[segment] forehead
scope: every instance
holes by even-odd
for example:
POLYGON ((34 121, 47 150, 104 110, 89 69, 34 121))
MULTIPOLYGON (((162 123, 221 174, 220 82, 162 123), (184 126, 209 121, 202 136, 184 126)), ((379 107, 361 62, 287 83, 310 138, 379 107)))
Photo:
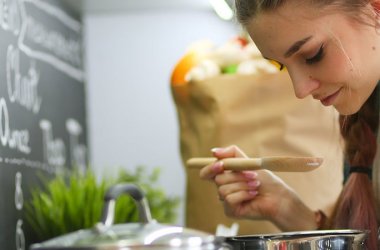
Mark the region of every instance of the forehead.
POLYGON ((252 38, 264 56, 272 58, 280 53, 284 53, 289 47, 297 41, 302 40, 308 37, 317 37, 330 32, 332 32, 337 28, 333 26, 341 26, 345 15, 334 12, 330 12, 328 15, 326 10, 320 10, 306 4, 286 4, 273 11, 263 12, 258 15, 247 24, 247 29, 252 38))

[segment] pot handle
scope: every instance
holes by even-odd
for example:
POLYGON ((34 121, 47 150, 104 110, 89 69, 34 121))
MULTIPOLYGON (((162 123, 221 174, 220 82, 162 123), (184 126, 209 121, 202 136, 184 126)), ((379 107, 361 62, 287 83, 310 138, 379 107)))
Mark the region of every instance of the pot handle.
POLYGON ((143 193, 136 185, 125 183, 121 183, 113 186, 109 188, 105 195, 104 200, 105 204, 103 208, 102 221, 101 219, 102 224, 108 227, 112 225, 114 221, 115 209, 116 200, 120 195, 124 194, 128 194, 135 200, 136 204, 139 214, 139 221, 145 223, 149 223, 154 221, 151 216, 151 213, 149 207, 148 202, 143 193))

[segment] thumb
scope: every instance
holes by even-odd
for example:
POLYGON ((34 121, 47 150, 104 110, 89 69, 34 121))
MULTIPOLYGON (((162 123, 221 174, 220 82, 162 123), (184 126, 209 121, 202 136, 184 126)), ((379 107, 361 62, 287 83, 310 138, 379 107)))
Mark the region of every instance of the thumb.
POLYGON ((233 145, 223 148, 215 148, 211 149, 212 152, 214 156, 215 157, 219 159, 228 158, 247 158, 247 156, 240 148, 235 145, 233 145))

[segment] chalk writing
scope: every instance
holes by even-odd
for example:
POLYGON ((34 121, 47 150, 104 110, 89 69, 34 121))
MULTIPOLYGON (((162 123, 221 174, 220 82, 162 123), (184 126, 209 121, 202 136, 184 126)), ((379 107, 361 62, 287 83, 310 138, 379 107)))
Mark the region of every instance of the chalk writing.
POLYGON ((87 156, 86 158, 87 149, 85 145, 81 144, 79 144, 79 137, 82 132, 82 126, 74 119, 68 119, 66 122, 66 128, 70 136, 70 144, 71 158, 72 166, 76 166, 82 173, 84 173, 86 169, 86 162, 87 156))
POLYGON ((52 126, 51 122, 45 119, 44 119, 40 121, 40 128, 42 129, 43 141, 43 146, 44 158, 47 163, 52 166, 56 167, 56 172, 60 172, 64 166, 66 162, 66 148, 64 143, 62 139, 58 138, 54 139, 53 133, 52 126))
POLYGON ((26 76, 22 76, 20 72, 20 54, 19 50, 13 47, 13 45, 9 45, 7 52, 7 60, 6 67, 7 81, 8 95, 11 102, 15 102, 36 114, 40 110, 42 99, 38 94, 38 90, 39 74, 35 68, 35 64, 33 63, 31 64, 26 76))
POLYGON ((32 42, 52 52, 57 56, 69 62, 74 65, 80 65, 81 62, 80 53, 79 54, 81 47, 79 41, 64 37, 61 33, 54 31, 49 31, 45 26, 29 16, 28 23, 28 27, 26 37, 32 42))
POLYGON ((17 1, 7 0, 0 0, 0 25, 3 29, 7 31, 11 31, 14 35, 18 35, 20 30, 21 24, 19 9, 17 1))
POLYGON ((18 166, 27 167, 34 169, 42 170, 50 173, 54 173, 54 170, 46 163, 38 161, 36 161, 24 158, 16 158, 7 157, 3 158, 3 160, 4 163, 18 166))
POLYGON ((11 149, 15 149, 25 154, 29 154, 31 151, 29 144, 29 130, 11 130, 10 127, 9 115, 6 103, 4 98, 0 98, 0 139, 2 146, 7 147, 11 149))
POLYGON ((25 236, 22 228, 23 222, 20 218, 17 222, 16 227, 16 250, 25 250, 25 236))
POLYGON ((15 178, 15 205, 17 210, 22 210, 23 206, 23 202, 24 202, 23 198, 23 194, 21 186, 22 182, 22 174, 19 172, 17 172, 15 178))
MULTIPOLYGON (((17 172, 15 178, 15 205, 17 210, 20 211, 22 210, 24 201, 23 199, 23 195, 21 186, 22 182, 22 174, 19 172, 17 172)), ((16 249, 19 250, 24 250, 25 248, 25 236, 22 227, 23 221, 19 218, 16 225, 16 249)))
POLYGON ((52 28, 47 27, 47 24, 42 22, 31 16, 26 12, 25 4, 31 4, 43 11, 41 14, 49 15, 51 18, 55 18, 70 31, 79 36, 81 29, 81 24, 54 6, 44 1, 32 0, 23 0, 21 6, 21 15, 23 20, 18 41, 18 45, 21 51, 22 51, 30 57, 38 59, 48 63, 54 67, 72 77, 82 83, 84 76, 82 68, 82 60, 81 56, 82 52, 81 41, 70 37, 66 37, 56 31, 52 28))

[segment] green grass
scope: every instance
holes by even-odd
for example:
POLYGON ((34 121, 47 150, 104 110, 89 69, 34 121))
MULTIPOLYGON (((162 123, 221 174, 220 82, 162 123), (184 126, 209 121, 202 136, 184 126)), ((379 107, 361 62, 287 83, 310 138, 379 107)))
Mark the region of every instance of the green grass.
MULTIPOLYGON (((103 198, 106 191, 111 185, 124 182, 135 184, 141 188, 147 197, 152 215, 152 217, 161 223, 173 223, 177 218, 177 210, 180 200, 178 197, 170 197, 156 184, 159 179, 160 172, 159 168, 154 169, 152 173, 147 173, 144 167, 138 167, 133 173, 123 169, 120 170, 117 178, 107 179, 103 178, 99 182, 91 169, 84 174, 73 171, 69 174, 58 176, 52 179, 41 178, 42 182, 41 187, 36 188, 32 191, 30 200, 26 201, 25 208, 25 219, 36 236, 38 241, 43 241, 61 235, 81 229, 90 228, 100 221, 103 205, 103 198)), ((138 222, 138 212, 132 198, 127 195, 122 195, 117 201, 115 211, 115 223, 138 222)))

